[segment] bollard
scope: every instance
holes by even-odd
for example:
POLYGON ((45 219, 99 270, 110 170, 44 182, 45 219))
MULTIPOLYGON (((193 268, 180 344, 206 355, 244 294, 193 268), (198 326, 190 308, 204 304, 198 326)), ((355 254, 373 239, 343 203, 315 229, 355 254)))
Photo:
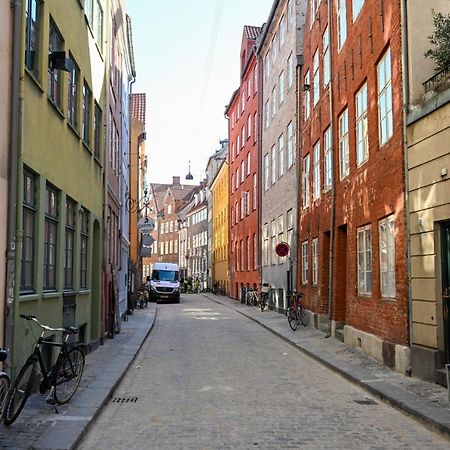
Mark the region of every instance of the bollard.
POLYGON ((447 386, 448 392, 448 398, 450 402, 450 364, 447 364, 445 365, 446 369, 447 386))

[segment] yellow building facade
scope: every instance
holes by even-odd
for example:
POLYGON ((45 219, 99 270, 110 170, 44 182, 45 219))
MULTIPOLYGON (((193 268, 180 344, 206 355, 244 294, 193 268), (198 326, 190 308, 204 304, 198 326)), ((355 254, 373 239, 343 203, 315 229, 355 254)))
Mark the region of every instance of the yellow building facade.
POLYGON ((229 178, 229 165, 225 160, 221 165, 211 185, 211 193, 213 198, 212 205, 212 220, 213 224, 212 231, 212 281, 213 285, 221 288, 224 292, 229 293, 229 272, 228 261, 229 239, 229 192, 228 188, 229 178))
POLYGON ((59 0, 29 0, 23 2, 21 71, 18 163, 15 295, 13 313, 13 371, 18 369, 33 346, 33 336, 28 329, 28 325, 18 314, 33 314, 42 322, 54 327, 71 325, 80 327, 80 339, 93 346, 100 340, 101 300, 101 262, 104 144, 104 119, 106 112, 108 45, 107 25, 109 13, 107 0, 67 0, 63 2, 59 0))

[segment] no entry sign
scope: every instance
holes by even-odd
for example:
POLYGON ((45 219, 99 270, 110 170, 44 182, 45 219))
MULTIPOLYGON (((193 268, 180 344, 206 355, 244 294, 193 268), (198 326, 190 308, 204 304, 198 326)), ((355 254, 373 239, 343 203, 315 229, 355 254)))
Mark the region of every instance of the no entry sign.
POLYGON ((284 257, 288 255, 290 250, 290 248, 289 244, 285 242, 278 243, 275 249, 276 254, 280 257, 284 257))

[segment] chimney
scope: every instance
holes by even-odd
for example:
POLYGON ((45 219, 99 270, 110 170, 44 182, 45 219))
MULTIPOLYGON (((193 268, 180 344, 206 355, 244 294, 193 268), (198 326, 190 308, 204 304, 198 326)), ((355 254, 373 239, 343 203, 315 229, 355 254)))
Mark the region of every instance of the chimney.
POLYGON ((173 186, 180 186, 180 177, 178 176, 173 176, 173 186))

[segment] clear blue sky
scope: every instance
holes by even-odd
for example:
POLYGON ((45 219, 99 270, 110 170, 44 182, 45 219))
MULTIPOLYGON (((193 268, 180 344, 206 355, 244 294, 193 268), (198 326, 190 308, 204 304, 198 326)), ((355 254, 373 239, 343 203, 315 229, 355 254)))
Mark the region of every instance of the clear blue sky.
POLYGON ((191 171, 197 184, 203 176, 208 158, 219 146, 219 140, 227 137, 227 123, 224 117, 224 109, 239 83, 239 54, 244 25, 261 26, 268 18, 273 0, 174 0, 170 1, 126 0, 126 9, 132 20, 134 49, 137 77, 133 92, 145 92, 147 96, 147 146, 149 157, 149 182, 171 182, 173 174, 184 178, 187 173, 189 160, 191 160, 191 171), (220 16, 219 28, 215 26, 220 16), (213 43, 216 36, 215 48, 213 43))

